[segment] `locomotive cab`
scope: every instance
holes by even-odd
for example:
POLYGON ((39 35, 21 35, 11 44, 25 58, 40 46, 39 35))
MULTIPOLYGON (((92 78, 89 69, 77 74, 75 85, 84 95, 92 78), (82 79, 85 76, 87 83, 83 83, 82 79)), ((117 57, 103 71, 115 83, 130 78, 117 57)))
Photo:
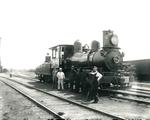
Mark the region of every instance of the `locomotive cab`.
POLYGON ((63 69, 67 67, 68 66, 63 65, 66 63, 66 60, 69 56, 70 58, 73 54, 74 49, 73 45, 59 45, 49 48, 50 52, 51 59, 52 65, 52 70, 54 67, 57 68, 62 67, 63 69))
POLYGON ((37 76, 40 81, 45 81, 52 82, 52 73, 54 68, 57 68, 62 67, 63 69, 63 70, 67 68, 64 68, 68 66, 64 65, 66 61, 66 57, 67 58, 73 55, 73 45, 59 45, 49 48, 49 54, 47 54, 45 58, 45 62, 39 66, 37 67, 35 72, 37 76))

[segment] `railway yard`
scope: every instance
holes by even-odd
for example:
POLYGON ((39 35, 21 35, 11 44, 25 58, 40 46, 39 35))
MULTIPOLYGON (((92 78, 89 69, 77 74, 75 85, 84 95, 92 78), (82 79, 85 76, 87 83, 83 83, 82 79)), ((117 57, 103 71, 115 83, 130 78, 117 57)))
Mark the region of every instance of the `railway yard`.
POLYGON ((150 120, 150 64, 149 43, 150 35, 149 37, 150 20, 148 16, 150 9, 148 0, 144 1, 140 0, 136 1, 125 1, 93 0, 73 1, 67 0, 63 1, 59 0, 55 1, 40 1, 42 0, 20 1, 16 0, 12 2, 8 2, 1 1, 0 36, 0 120, 150 120))
POLYGON ((133 82, 131 88, 124 90, 112 90, 108 89, 100 90, 99 103, 90 103, 86 102, 86 96, 68 91, 69 90, 59 91, 55 89, 52 89, 51 85, 39 82, 35 77, 34 73, 28 72, 15 72, 10 79, 9 74, 0 73, 0 119, 5 120, 28 120, 32 119, 43 120, 48 119, 46 120, 53 119, 109 119, 136 119, 140 120, 146 119, 150 119, 150 94, 149 83, 141 83, 133 82))

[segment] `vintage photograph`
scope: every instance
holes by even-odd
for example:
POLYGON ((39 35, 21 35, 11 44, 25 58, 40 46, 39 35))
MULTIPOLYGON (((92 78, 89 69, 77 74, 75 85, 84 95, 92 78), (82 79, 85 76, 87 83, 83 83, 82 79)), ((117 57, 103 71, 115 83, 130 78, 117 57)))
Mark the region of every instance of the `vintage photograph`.
POLYGON ((150 4, 150 0, 0 0, 0 120, 150 120, 150 55, 148 51, 150 51, 150 4))

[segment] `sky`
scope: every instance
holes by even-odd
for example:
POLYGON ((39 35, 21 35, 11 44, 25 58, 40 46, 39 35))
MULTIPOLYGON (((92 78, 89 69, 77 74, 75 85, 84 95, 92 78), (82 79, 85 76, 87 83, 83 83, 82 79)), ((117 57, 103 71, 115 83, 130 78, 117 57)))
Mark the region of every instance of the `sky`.
POLYGON ((75 40, 79 39, 83 45, 87 43, 90 45, 92 40, 98 40, 102 44, 102 30, 113 30, 116 35, 117 33, 119 40, 119 46, 125 54, 124 60, 149 59, 150 57, 149 50, 150 52, 150 8, 150 4, 149 0, 0 0, 0 33, 1 41, 0 50, 1 60, 2 66, 6 68, 21 69, 28 69, 35 68, 44 61, 46 53, 48 52, 48 48, 60 44, 73 44, 75 40))

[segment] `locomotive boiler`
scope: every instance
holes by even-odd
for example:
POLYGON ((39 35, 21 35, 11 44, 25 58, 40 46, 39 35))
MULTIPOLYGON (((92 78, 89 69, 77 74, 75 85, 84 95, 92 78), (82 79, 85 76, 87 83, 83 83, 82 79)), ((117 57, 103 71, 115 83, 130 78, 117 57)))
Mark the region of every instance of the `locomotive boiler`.
POLYGON ((46 68, 44 72, 38 72, 40 71, 40 67, 38 67, 37 72, 36 72, 39 77, 40 75, 40 79, 44 78, 43 76, 47 76, 46 78, 49 77, 49 79, 52 78, 52 72, 54 68, 57 68, 62 67, 67 77, 72 67, 73 66, 78 69, 83 69, 88 72, 90 71, 93 66, 97 66, 99 70, 103 75, 103 77, 100 82, 100 86, 102 87, 119 86, 129 86, 130 80, 130 73, 126 71, 123 62, 124 53, 120 53, 120 49, 118 46, 119 41, 117 35, 112 32, 114 31, 109 30, 107 31, 103 31, 103 46, 101 47, 99 42, 95 40, 91 42, 91 49, 87 44, 83 46, 82 45, 79 41, 75 41, 73 45, 61 45, 55 46, 50 48, 50 56, 48 57, 49 56, 45 57, 50 59, 44 63, 43 67, 41 67, 42 69, 46 68), (41 78, 42 75, 43 78, 41 78))
POLYGON ((94 40, 91 45, 91 50, 89 50, 87 46, 87 49, 85 45, 82 50, 82 45, 77 40, 74 44, 74 55, 70 58, 69 59, 73 65, 80 67, 86 67, 95 66, 103 68, 104 71, 116 71, 118 68, 121 63, 122 65, 124 53, 120 53, 118 45, 118 39, 117 35, 114 35, 112 31, 103 31, 103 46, 101 50, 100 47, 100 43, 98 41, 94 40))

